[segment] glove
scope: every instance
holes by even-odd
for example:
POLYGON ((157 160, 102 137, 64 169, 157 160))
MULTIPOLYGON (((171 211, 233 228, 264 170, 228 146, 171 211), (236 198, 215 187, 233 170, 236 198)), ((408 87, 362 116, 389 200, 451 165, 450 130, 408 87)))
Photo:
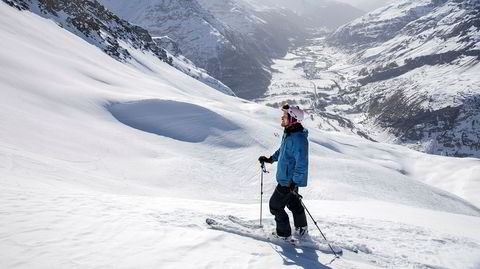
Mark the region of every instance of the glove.
POLYGON ((260 156, 258 159, 260 163, 271 163, 269 164, 273 163, 273 161, 271 157, 267 158, 266 156, 260 156))
POLYGON ((298 186, 292 181, 290 181, 289 186, 289 188, 290 192, 297 196, 298 196, 298 186))

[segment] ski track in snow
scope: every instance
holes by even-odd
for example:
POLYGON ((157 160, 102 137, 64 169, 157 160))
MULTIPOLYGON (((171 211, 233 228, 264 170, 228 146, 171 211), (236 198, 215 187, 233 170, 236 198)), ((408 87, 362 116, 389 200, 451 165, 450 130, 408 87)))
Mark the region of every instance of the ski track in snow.
MULTIPOLYGON (((0 211, 0 241, 1 247, 0 264, 3 268, 94 267, 103 266, 121 268, 144 267, 181 268, 217 268, 222 263, 231 268, 251 267, 267 256, 275 263, 274 255, 267 248, 272 248, 288 264, 311 266, 325 264, 333 257, 319 251, 303 250, 264 242, 249 238, 208 229, 204 222, 206 217, 227 218, 222 212, 238 212, 242 219, 252 219, 251 213, 258 205, 239 205, 210 202, 136 196, 125 196, 85 193, 67 193, 60 195, 48 192, 22 191, 15 189, 2 189, 0 211), (202 258, 205 253, 226 244, 229 250, 246 254, 249 258, 248 262, 238 260, 233 267, 229 255, 222 255, 212 260, 202 258), (242 243, 236 246, 236 240, 242 243)), ((381 221, 358 217, 322 215, 317 221, 325 235, 333 244, 348 250, 359 249, 359 254, 347 254, 332 264, 333 268, 356 268, 355 263, 386 268, 441 268, 435 264, 451 264, 451 268, 458 268, 455 264, 462 265, 479 257, 480 241, 469 238, 441 233, 427 228, 390 221, 381 221), (442 260, 444 253, 449 253, 447 260, 442 260)), ((314 225, 310 223, 310 235, 319 242, 324 242, 314 225)), ((265 230, 274 230, 274 221, 270 216, 264 219, 265 230)), ((252 223, 257 223, 254 217, 252 223)))

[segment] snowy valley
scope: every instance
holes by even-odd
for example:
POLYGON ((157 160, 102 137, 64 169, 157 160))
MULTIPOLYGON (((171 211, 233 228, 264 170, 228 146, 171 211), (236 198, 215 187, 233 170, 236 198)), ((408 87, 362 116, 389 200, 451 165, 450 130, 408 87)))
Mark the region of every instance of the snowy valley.
POLYGON ((311 1, 301 0, 297 5, 303 8, 294 10, 283 7, 290 1, 276 1, 264 0, 260 1, 238 0, 180 0, 157 1, 143 0, 134 2, 126 0, 100 0, 107 8, 113 11, 121 17, 148 30, 152 35, 160 37, 167 35, 176 42, 183 53, 187 58, 232 89, 238 97, 250 99, 258 97, 267 89, 271 79, 271 72, 270 67, 273 58, 278 58, 285 54, 290 46, 302 42, 308 34, 307 25, 313 26, 328 25, 333 29, 363 13, 350 6, 332 1, 311 1), (333 16, 329 14, 337 14, 340 9, 345 16, 333 16), (325 16, 330 19, 324 21, 325 16))
MULTIPOLYGON (((95 1, 4 0, 0 2, 0 94, 2 111, 0 115, 0 268, 391 268, 456 268, 475 269, 480 267, 480 159, 429 155, 403 146, 368 140, 380 140, 359 120, 365 115, 346 112, 356 107, 350 92, 341 100, 341 89, 352 89, 350 83, 357 78, 355 72, 347 68, 350 57, 321 37, 293 51, 273 64, 272 83, 263 97, 250 101, 236 97, 229 88, 181 54, 163 50, 167 40, 122 20, 112 13, 102 18, 102 6, 95 1), (334 261, 331 253, 269 242, 212 229, 204 222, 206 218, 226 219, 230 214, 254 224, 259 222, 261 174, 257 156, 271 154, 279 147, 282 131, 279 123, 281 112, 276 105, 289 98, 310 109, 303 125, 309 130, 310 156, 309 186, 302 189, 305 203, 330 242, 344 249, 343 255, 334 261), (81 26, 90 25, 94 31, 83 32, 81 26), (350 126, 340 124, 343 118, 350 126)), ((274 230, 274 221, 267 208, 269 195, 274 191, 276 165, 267 165, 269 173, 264 175, 263 218, 265 232, 274 230)), ((326 244, 309 218, 310 235, 317 244, 326 244)))
POLYGON ((341 27, 333 33, 310 39, 309 44, 292 49, 289 55, 277 61, 273 67, 283 70, 273 74, 272 82, 267 93, 256 101, 277 107, 281 99, 290 99, 317 116, 320 128, 326 130, 336 130, 355 134, 371 140, 405 145, 416 150, 433 154, 463 157, 480 157, 480 151, 480 79, 480 51, 478 45, 480 41, 479 14, 480 3, 476 1, 413 1, 405 0, 376 10, 341 27))

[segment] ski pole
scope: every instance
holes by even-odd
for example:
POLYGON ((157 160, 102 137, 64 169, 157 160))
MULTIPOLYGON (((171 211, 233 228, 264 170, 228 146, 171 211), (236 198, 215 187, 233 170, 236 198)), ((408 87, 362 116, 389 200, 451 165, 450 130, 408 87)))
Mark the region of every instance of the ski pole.
POLYGON ((262 161, 261 166, 261 191, 260 208, 260 227, 262 227, 262 212, 263 196, 263 176, 264 164, 262 161))
POLYGON ((317 223, 313 217, 308 209, 303 202, 303 197, 297 193, 293 192, 299 199, 302 205, 307 212, 310 217, 314 223, 317 228, 320 232, 322 236, 327 243, 333 253, 334 253, 335 257, 336 258, 340 258, 338 254, 334 251, 333 247, 332 247, 327 239, 319 227, 317 223))
POLYGON ((266 170, 264 162, 261 162, 261 191, 260 208, 260 227, 264 227, 262 225, 262 214, 263 196, 263 175, 264 173, 268 173, 268 171, 266 170))

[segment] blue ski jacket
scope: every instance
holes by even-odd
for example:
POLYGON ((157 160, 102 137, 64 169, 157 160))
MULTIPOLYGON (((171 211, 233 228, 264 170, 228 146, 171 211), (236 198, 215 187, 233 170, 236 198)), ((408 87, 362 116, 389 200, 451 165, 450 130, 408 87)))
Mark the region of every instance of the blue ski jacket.
POLYGON ((307 186, 308 170, 308 131, 303 128, 301 124, 296 124, 286 128, 282 138, 281 146, 271 157, 272 161, 278 161, 276 176, 277 182, 283 186, 288 186, 292 180, 297 186, 302 187, 307 186))

